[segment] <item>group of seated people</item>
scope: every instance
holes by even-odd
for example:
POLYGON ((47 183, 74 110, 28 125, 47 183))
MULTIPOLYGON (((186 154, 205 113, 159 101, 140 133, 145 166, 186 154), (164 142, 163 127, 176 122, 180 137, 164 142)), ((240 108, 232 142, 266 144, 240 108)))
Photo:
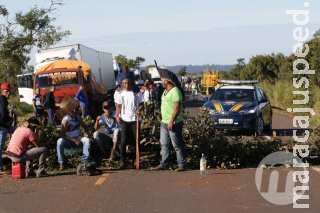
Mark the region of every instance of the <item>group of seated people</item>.
MULTIPOLYGON (((64 170, 66 161, 64 153, 65 149, 82 148, 82 161, 87 163, 90 159, 90 149, 91 143, 89 137, 85 136, 82 136, 80 128, 81 122, 82 123, 79 102, 70 97, 66 97, 61 104, 61 109, 64 115, 61 122, 60 136, 57 141, 56 147, 57 157, 59 165, 59 170, 64 170)), ((8 156, 18 158, 22 161, 26 162, 26 176, 28 176, 30 169, 30 161, 38 158, 39 160, 38 168, 35 176, 40 177, 46 173, 44 167, 45 161, 48 151, 47 147, 39 147, 37 141, 37 131, 41 126, 39 121, 34 116, 21 123, 23 124, 15 130, 11 138, 6 151, 8 156), (34 146, 30 149, 29 145, 34 146)), ((119 131, 120 129, 118 124, 111 114, 110 107, 107 101, 102 102, 102 109, 103 113, 97 117, 94 125, 95 131, 93 134, 93 138, 104 156, 110 149, 111 151, 110 159, 114 158, 115 151, 118 140, 119 131)))

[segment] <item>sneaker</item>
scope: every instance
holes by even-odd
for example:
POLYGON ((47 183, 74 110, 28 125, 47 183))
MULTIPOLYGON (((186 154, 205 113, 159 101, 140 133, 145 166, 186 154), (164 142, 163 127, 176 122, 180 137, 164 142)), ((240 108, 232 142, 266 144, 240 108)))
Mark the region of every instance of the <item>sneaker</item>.
POLYGON ((186 170, 185 167, 179 167, 174 170, 177 172, 185 171, 186 170))
POLYGON ((120 160, 119 169, 125 169, 125 164, 122 160, 121 162, 120 160))
POLYGON ((162 170, 166 169, 161 165, 157 165, 159 166, 153 167, 150 169, 153 171, 162 170))
POLYGON ((59 171, 63 171, 64 169, 64 165, 62 164, 60 164, 59 169, 59 171))
POLYGON ((45 170, 41 169, 42 170, 37 170, 36 173, 36 177, 38 178, 48 176, 47 172, 45 170))

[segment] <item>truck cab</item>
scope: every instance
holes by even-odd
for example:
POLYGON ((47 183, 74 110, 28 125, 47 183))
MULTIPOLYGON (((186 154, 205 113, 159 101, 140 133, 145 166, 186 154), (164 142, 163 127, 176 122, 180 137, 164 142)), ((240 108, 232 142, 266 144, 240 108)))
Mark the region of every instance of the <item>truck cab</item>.
POLYGON ((45 95, 47 91, 48 88, 54 87, 54 94, 56 103, 60 103, 63 97, 68 96, 73 97, 76 93, 80 86, 84 86, 86 84, 82 71, 79 69, 65 69, 61 68, 63 69, 55 69, 35 74, 34 89, 39 88, 40 95, 45 95))

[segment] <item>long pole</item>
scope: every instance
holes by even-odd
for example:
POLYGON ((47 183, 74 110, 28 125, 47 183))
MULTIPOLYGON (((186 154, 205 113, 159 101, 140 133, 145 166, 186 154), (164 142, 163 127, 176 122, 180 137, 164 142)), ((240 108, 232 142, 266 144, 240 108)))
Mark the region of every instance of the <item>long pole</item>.
POLYGON ((140 149, 139 133, 139 116, 136 116, 136 158, 135 162, 136 160, 135 165, 137 170, 141 169, 140 168, 140 152, 139 147, 140 149))

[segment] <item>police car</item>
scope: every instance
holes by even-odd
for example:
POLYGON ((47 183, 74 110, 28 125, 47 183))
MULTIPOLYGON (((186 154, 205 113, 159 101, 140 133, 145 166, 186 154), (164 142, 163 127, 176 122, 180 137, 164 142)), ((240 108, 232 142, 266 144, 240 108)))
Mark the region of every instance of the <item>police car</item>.
POLYGON ((208 110, 214 121, 214 128, 218 130, 238 130, 244 133, 252 133, 256 135, 261 135, 265 132, 271 130, 272 126, 272 109, 269 101, 263 90, 257 85, 258 81, 253 80, 237 81, 223 80, 219 82, 220 86, 216 89, 209 99, 204 103, 203 108, 208 110))

